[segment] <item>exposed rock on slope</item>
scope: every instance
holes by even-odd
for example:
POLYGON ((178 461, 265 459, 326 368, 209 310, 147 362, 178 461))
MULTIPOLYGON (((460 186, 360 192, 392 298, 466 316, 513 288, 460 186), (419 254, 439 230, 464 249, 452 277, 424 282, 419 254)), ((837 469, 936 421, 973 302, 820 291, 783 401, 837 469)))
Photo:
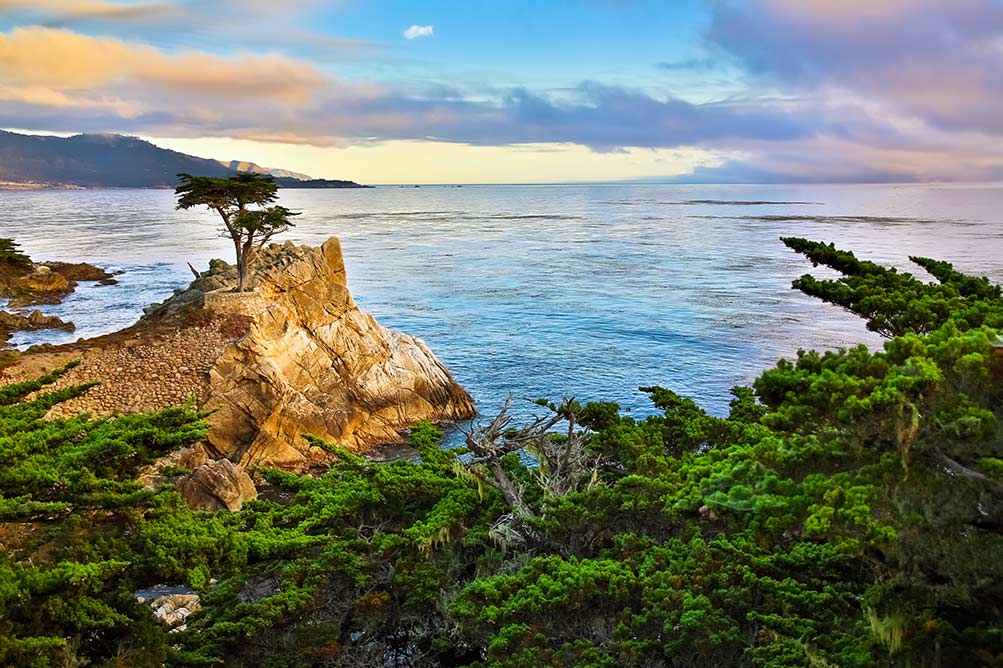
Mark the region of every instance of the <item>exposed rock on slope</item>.
POLYGON ((50 411, 50 417, 66 417, 88 412, 96 416, 157 410, 181 404, 190 399, 201 405, 209 391, 209 371, 223 351, 247 331, 246 326, 232 318, 216 317, 198 310, 186 315, 149 323, 113 334, 70 344, 23 353, 10 368, 0 370, 0 384, 29 380, 77 360, 80 364, 58 380, 54 388, 99 383, 85 394, 55 406, 50 411))
POLYGON ((245 501, 257 498, 257 489, 245 469, 227 459, 211 459, 204 445, 199 443, 191 447, 175 451, 161 458, 143 470, 138 480, 151 489, 172 485, 193 509, 213 511, 225 508, 232 511, 239 511, 245 501))
POLYGON ((218 260, 190 288, 147 310, 145 319, 131 328, 109 336, 23 355, 14 366, 0 373, 0 384, 31 378, 77 358, 81 364, 61 378, 56 387, 94 382, 102 383, 83 396, 60 405, 61 414, 87 412, 98 415, 163 408, 193 397, 198 405, 210 411, 210 446, 214 453, 250 469, 261 463, 302 470, 325 462, 326 452, 309 444, 302 436, 311 434, 356 450, 401 440, 398 432, 420 420, 460 420, 474 415, 472 400, 420 339, 386 329, 357 307, 347 288, 340 244, 333 238, 319 248, 272 245, 259 255, 250 293, 234 293, 235 269, 218 260))
POLYGON ((219 161, 223 166, 237 172, 262 174, 299 180, 311 180, 314 178, 305 174, 283 169, 263 167, 252 162, 234 160, 229 162, 223 161, 219 161))
POLYGON ((251 479, 243 468, 227 459, 209 461, 193 471, 191 475, 179 481, 176 486, 178 491, 193 509, 213 511, 225 508, 231 511, 240 511, 244 500, 257 498, 257 491, 251 479))
POLYGON ((10 334, 19 331, 32 331, 50 329, 60 329, 72 332, 76 327, 73 323, 64 321, 56 316, 46 316, 40 310, 35 310, 27 315, 18 312, 10 313, 0 310, 0 348, 6 343, 10 334))

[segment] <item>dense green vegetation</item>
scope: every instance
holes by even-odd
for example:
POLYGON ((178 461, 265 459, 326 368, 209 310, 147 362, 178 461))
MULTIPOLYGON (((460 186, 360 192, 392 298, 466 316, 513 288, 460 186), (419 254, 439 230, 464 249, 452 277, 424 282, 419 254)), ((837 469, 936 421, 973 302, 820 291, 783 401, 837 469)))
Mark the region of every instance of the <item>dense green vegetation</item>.
POLYGON ((152 492, 133 481, 140 467, 161 455, 204 438, 206 429, 193 409, 183 407, 153 414, 94 421, 86 417, 49 421, 42 419, 52 405, 82 393, 86 386, 45 393, 43 389, 63 372, 58 372, 34 382, 0 387, 0 658, 0 665, 79 665, 86 659, 123 666, 156 665, 166 656, 167 646, 164 629, 152 619, 149 609, 137 603, 131 592, 141 586, 183 579, 204 585, 210 568, 216 573, 243 564, 239 545, 217 518, 193 514, 174 492, 152 492), (42 395, 27 402, 24 397, 41 390, 42 395))
POLYGON ((23 272, 30 271, 32 267, 32 261, 26 254, 19 250, 19 245, 13 239, 7 238, 0 238, 0 271, 16 271, 23 272))
POLYGON ((0 391, 0 663, 15 665, 200 665, 325 666, 420 665, 483 666, 1003 666, 1003 443, 999 424, 1003 396, 1003 301, 999 288, 930 259, 914 259, 938 280, 932 283, 864 261, 826 245, 786 238, 787 246, 844 274, 838 281, 799 278, 795 287, 859 314, 889 338, 882 351, 806 352, 763 373, 750 388, 736 388, 728 418, 715 417, 666 388, 646 388, 661 415, 641 420, 623 417, 615 405, 540 402, 541 420, 518 428, 504 415, 468 435, 466 449, 441 450, 436 428, 422 424, 411 432, 419 462, 371 463, 327 443, 337 460, 320 478, 264 470, 273 492, 236 513, 192 513, 172 491, 148 491, 131 482, 139 466, 204 435, 200 415, 189 409, 106 420, 41 421, 48 407, 81 389, 25 398, 49 379, 0 391), (204 607, 181 633, 169 634, 130 593, 139 586, 183 580, 203 593, 204 607), (532 452, 539 465, 527 467, 519 452, 532 452))
POLYGON ((238 278, 238 290, 242 292, 248 288, 249 266, 255 253, 277 235, 289 230, 293 225, 291 218, 298 214, 280 205, 272 205, 278 198, 278 185, 273 177, 252 173, 244 173, 228 177, 193 176, 183 173, 177 175, 180 182, 175 191, 178 200, 177 209, 186 209, 204 206, 218 214, 223 224, 222 236, 229 238, 234 245, 238 278))

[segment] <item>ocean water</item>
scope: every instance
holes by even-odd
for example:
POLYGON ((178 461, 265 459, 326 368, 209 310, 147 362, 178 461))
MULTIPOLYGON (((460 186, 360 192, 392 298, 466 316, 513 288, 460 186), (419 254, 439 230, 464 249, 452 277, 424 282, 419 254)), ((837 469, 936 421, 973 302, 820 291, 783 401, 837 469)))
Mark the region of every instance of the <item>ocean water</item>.
MULTIPOLYGON (((825 275, 782 245, 778 238, 791 235, 832 242, 877 261, 908 269, 910 254, 951 260, 958 268, 1003 282, 1003 185, 779 186, 590 185, 586 186, 484 186, 281 191, 281 203, 302 213, 287 238, 315 245, 336 234, 343 242, 350 289, 358 302, 384 325, 422 337, 475 398, 482 413, 492 414, 511 392, 519 413, 532 410, 524 398, 573 396, 581 400, 611 400, 641 416, 652 411, 639 386, 662 385, 689 396, 715 414, 725 413, 731 386, 749 383, 760 371, 801 348, 829 349, 859 344, 882 345, 858 318, 790 289, 791 281, 807 271, 825 275)), ((210 212, 175 211, 170 190, 0 191, 0 237, 12 236, 35 258, 93 262, 122 272, 118 286, 83 285, 64 304, 44 309, 78 324, 76 333, 46 332, 18 335, 16 345, 64 341, 106 333, 135 322, 145 305, 161 300, 191 280, 187 262, 204 269, 210 258, 231 256, 210 212)))

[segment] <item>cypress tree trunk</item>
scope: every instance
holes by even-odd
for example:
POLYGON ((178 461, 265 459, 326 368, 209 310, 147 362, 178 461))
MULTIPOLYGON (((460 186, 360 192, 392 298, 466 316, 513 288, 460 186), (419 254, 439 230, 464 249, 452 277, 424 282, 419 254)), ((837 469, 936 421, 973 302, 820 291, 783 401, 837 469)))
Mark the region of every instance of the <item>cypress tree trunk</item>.
POLYGON ((238 281, 238 292, 246 292, 246 258, 238 257, 237 265, 238 281))
POLYGON ((248 288, 250 269, 250 264, 254 256, 255 250, 253 237, 249 237, 243 244, 238 247, 238 260, 237 264, 238 272, 238 291, 242 292, 246 292, 248 288))

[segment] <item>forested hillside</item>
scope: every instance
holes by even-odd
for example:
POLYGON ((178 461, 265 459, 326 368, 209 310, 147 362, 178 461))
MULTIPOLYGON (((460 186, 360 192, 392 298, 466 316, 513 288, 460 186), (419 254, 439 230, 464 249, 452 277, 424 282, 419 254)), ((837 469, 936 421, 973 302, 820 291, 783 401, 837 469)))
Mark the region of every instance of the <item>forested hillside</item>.
POLYGON ((336 464, 316 479, 268 469, 262 497, 235 513, 192 513, 172 490, 148 490, 132 481, 141 465, 204 436, 203 417, 188 409, 100 420, 42 420, 49 406, 87 388, 45 394, 46 379, 0 390, 0 664, 6 665, 517 666, 1003 666, 1003 443, 999 422, 1003 408, 1003 300, 999 286, 957 272, 948 263, 915 257, 934 283, 868 262, 828 245, 786 238, 788 247, 842 274, 840 280, 797 279, 795 287, 860 315, 888 339, 882 351, 805 352, 766 371, 749 387, 735 388, 729 417, 717 418, 667 388, 646 388, 661 414, 641 421, 622 415, 615 404, 540 400, 538 422, 519 426, 503 415, 471 432, 463 449, 443 451, 431 424, 412 430, 419 461, 370 462, 328 443, 336 464), (142 586, 183 582, 202 593, 202 609, 173 634, 132 596, 142 586))

